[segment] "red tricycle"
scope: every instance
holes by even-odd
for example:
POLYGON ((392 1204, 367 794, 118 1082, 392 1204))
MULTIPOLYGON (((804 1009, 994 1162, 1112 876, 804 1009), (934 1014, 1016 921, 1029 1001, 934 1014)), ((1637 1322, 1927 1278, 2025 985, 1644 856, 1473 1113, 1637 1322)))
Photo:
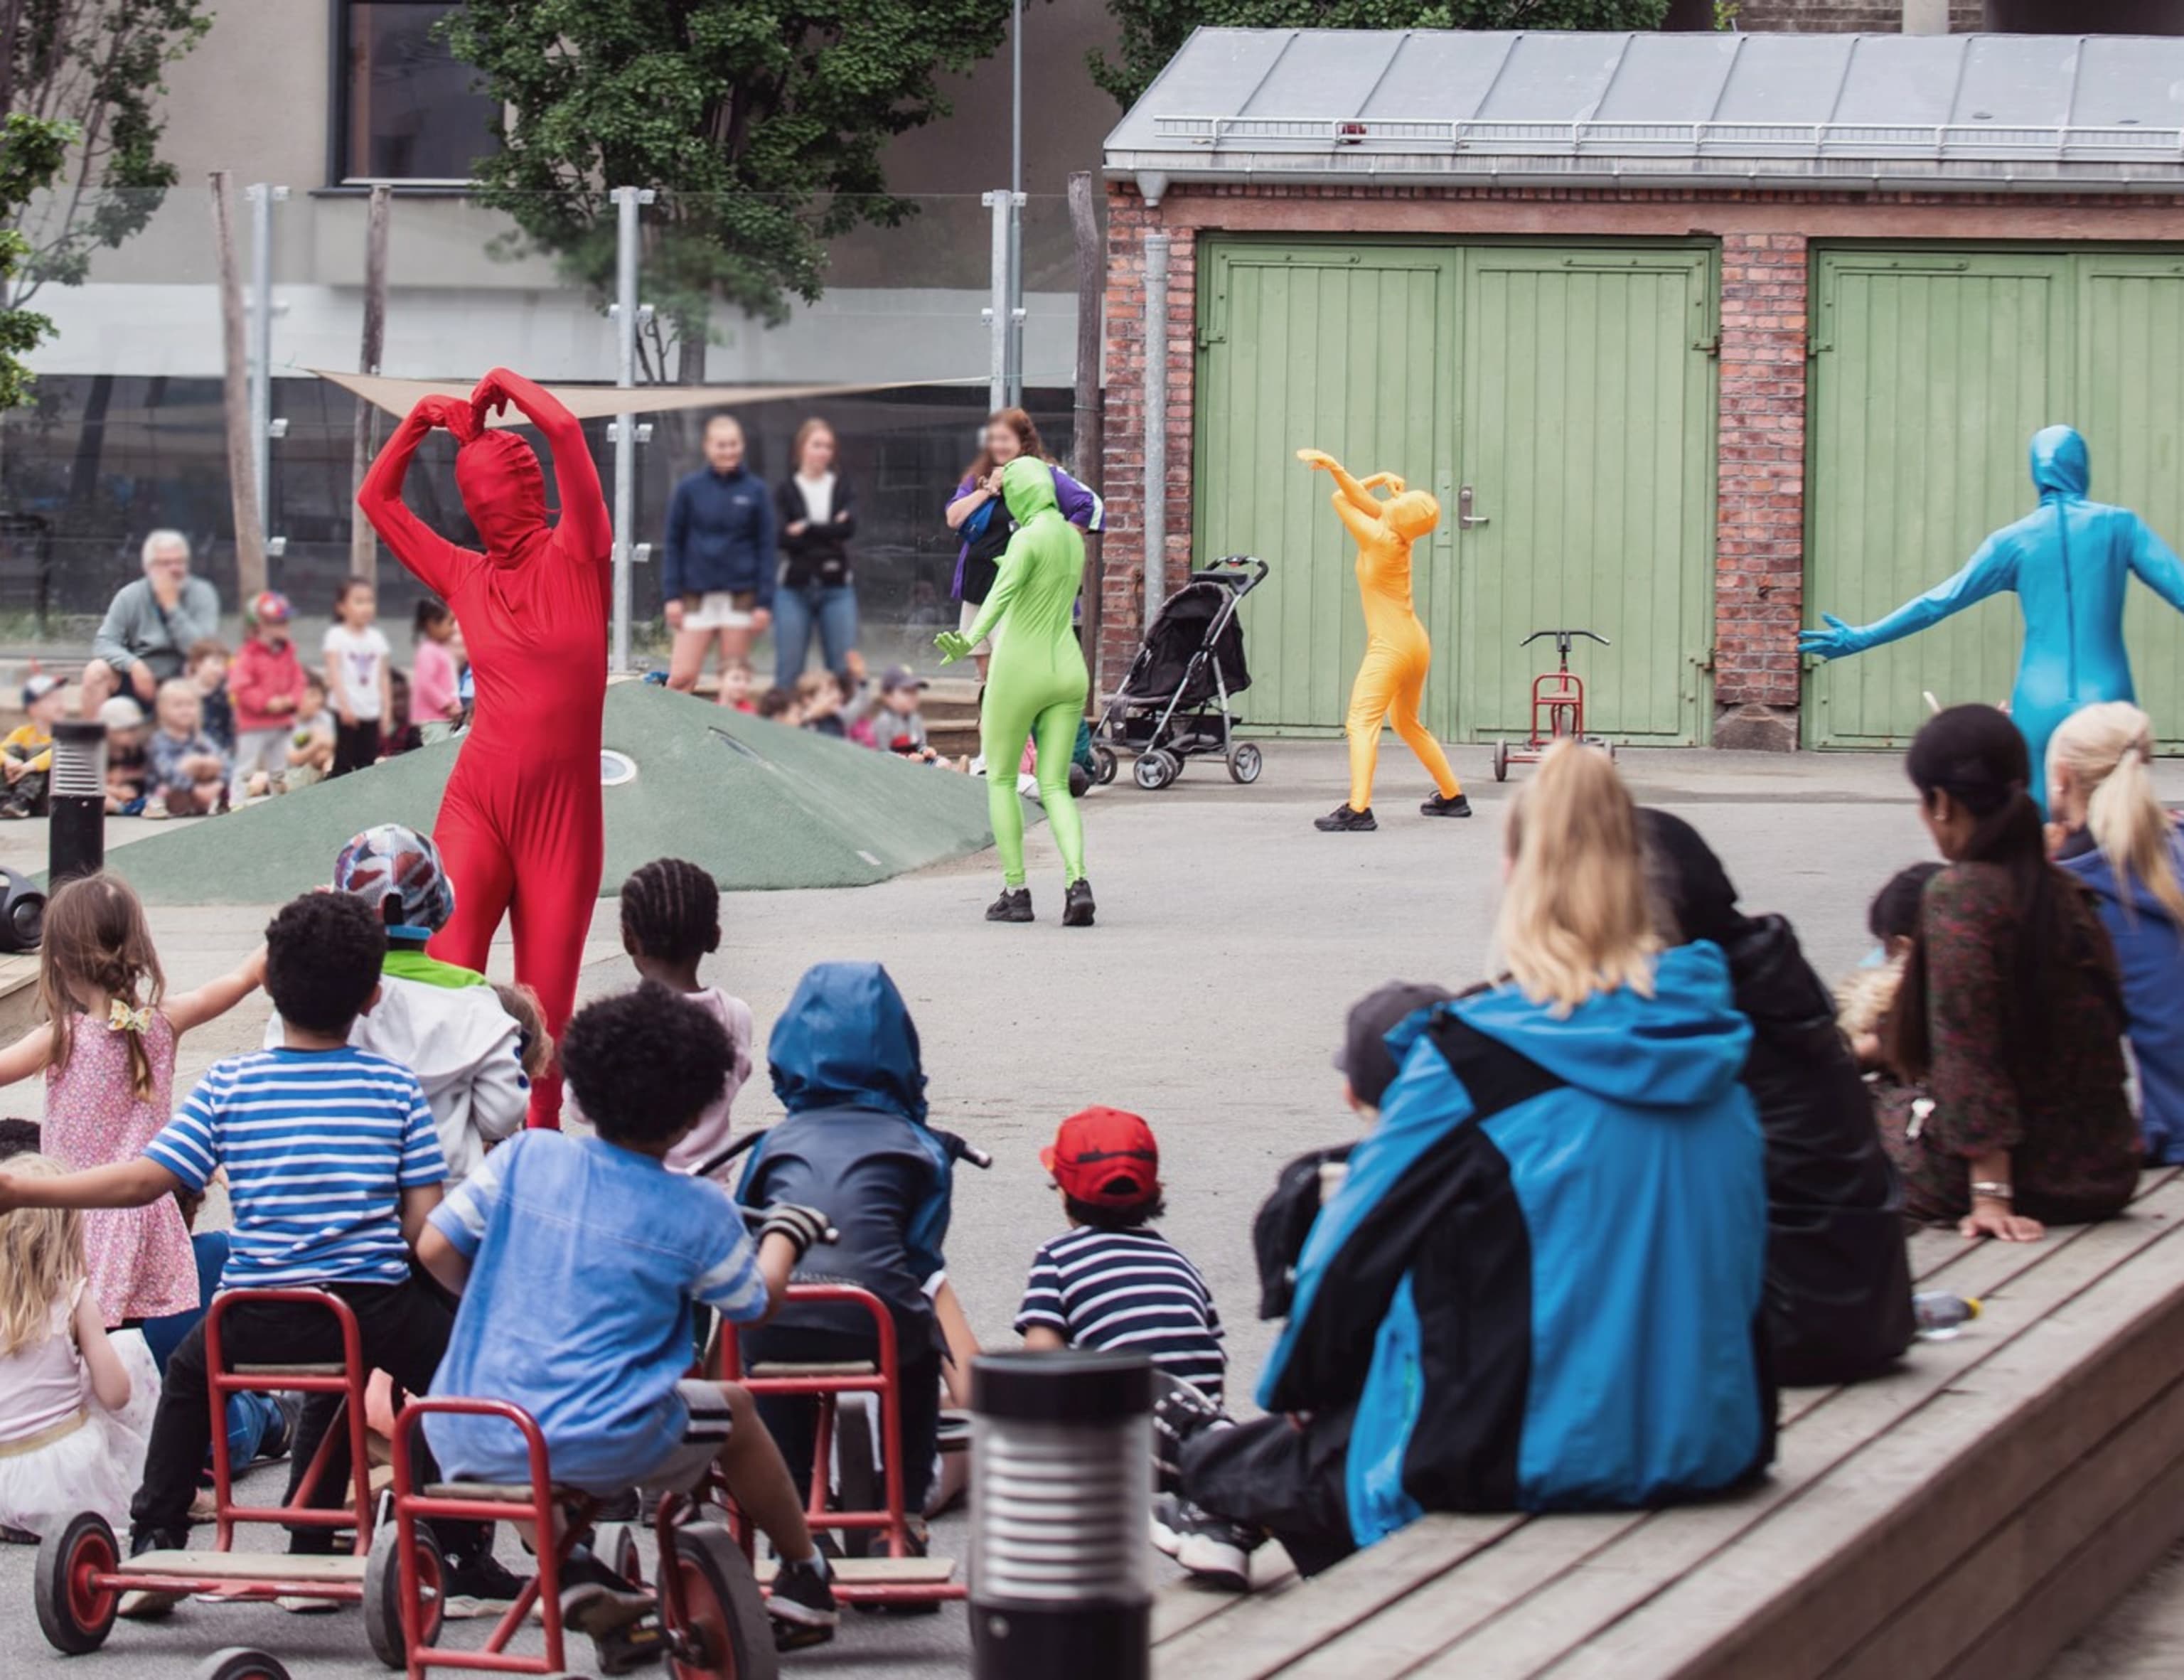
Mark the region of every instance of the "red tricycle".
MULTIPOLYGON (((231 1290, 214 1295, 204 1319, 217 1537, 214 1550, 153 1550, 124 1560, 114 1532, 102 1515, 85 1512, 44 1537, 36 1564, 36 1609, 47 1642, 64 1655, 86 1654, 105 1643, 125 1593, 169 1603, 190 1593, 248 1601, 297 1599, 353 1603, 361 1599, 373 1527, 371 1482, 365 1435, 365 1385, 367 1375, 356 1318, 346 1302, 322 1289, 283 1288, 231 1290), (237 1503, 224 1415, 227 1397, 238 1392, 338 1394, 343 1401, 289 1504, 276 1508, 249 1507, 237 1503), (339 1325, 344 1358, 340 1364, 243 1365, 227 1370, 221 1335, 226 1314, 244 1303, 322 1305, 339 1325), (237 1521, 283 1524, 292 1528, 354 1529, 353 1550, 348 1555, 254 1554, 233 1549, 237 1521), (351 1457, 351 1485, 345 1505, 315 1509, 309 1502, 344 1432, 351 1457)), ((254 1652, 222 1652, 236 1676, 270 1674, 254 1652)))
POLYGON ((1559 660, 1558 669, 1536 676, 1532 685, 1530 734, 1527 743, 1513 748, 1507 740, 1497 741, 1494 749, 1493 770, 1496 782, 1506 781, 1510 763, 1536 762, 1554 742, 1566 739, 1605 747, 1612 758, 1616 754, 1613 745, 1586 736, 1585 721, 1585 701, 1583 680, 1570 671, 1568 661, 1574 638, 1582 636, 1607 647, 1608 639, 1586 629, 1539 629, 1523 639, 1520 647, 1549 636, 1554 640, 1559 660))

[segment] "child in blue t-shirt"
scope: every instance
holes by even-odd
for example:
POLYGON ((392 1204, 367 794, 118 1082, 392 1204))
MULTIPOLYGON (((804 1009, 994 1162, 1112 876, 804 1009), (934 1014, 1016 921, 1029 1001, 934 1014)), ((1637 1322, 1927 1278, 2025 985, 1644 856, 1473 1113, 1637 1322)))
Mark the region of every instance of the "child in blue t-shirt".
MULTIPOLYGON (((804 1251, 827 1233, 822 1214, 784 1203, 768 1208, 755 1248, 737 1206, 718 1184, 669 1171, 664 1159, 720 1097, 736 1055, 721 1021, 650 982, 636 991, 594 1002, 572 1019, 559 1048, 566 1080, 598 1137, 532 1130, 499 1147, 432 1216, 417 1244, 419 1261, 462 1302, 435 1394, 489 1397, 516 1404, 535 1418, 547 1442, 555 1482, 606 1495, 634 1486, 692 1490, 716 1461, 737 1503, 772 1540, 783 1561, 769 1601, 778 1644, 786 1649, 831 1638, 836 1604, 787 1465, 742 1387, 688 1379, 694 1302, 744 1325, 769 1317, 804 1251)), ((649 1599, 581 1548, 562 1570, 564 1617, 599 1644, 609 1672, 660 1643, 649 1599)), ((425 1426, 437 1457, 456 1476, 492 1481, 526 1482, 529 1468, 522 1440, 504 1420, 432 1414, 425 1426)))

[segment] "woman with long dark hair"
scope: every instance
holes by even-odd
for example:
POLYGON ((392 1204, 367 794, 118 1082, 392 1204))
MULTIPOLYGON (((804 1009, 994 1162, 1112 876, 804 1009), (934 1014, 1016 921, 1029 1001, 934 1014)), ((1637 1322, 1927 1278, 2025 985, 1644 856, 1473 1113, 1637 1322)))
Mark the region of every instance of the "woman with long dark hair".
POLYGON ((2114 954, 2092 903, 2079 884, 2048 862, 2025 739, 2007 715, 1988 706, 1966 704, 1941 712, 1918 733, 1905 760, 1926 827, 1949 866, 1926 886, 1914 944, 1883 1038, 1887 1059, 1904 1077, 1925 1080, 1935 1108, 1897 1144, 1912 1218, 1957 1222, 1964 1235, 2036 1241, 2047 1223, 2081 1223, 2111 1217, 2129 1202, 2141 1160, 2120 1046, 2126 1020, 2114 954))
MULTIPOLYGON (((1017 527, 1002 500, 1001 469, 1011 460, 1027 455, 1052 466, 1056 502, 1067 522, 1092 533, 1102 529, 1105 509, 1100 498, 1054 463, 1030 415, 1022 408, 1004 408, 989 416, 983 429, 982 450, 951 494, 944 513, 946 523, 961 539, 950 594, 961 605, 958 629, 970 631, 998 575, 999 563, 1017 527)), ((991 646, 983 639, 972 650, 982 679, 987 675, 991 656, 991 646)))
POLYGON ((794 438, 789 474, 775 488, 775 503, 783 569, 775 595, 773 624, 778 686, 794 689, 803 673, 815 631, 821 643, 825 669, 838 677, 846 672, 858 639, 858 607, 848 545, 855 531, 856 504, 852 485, 839 471, 835 433, 825 420, 814 417, 803 421, 794 438))

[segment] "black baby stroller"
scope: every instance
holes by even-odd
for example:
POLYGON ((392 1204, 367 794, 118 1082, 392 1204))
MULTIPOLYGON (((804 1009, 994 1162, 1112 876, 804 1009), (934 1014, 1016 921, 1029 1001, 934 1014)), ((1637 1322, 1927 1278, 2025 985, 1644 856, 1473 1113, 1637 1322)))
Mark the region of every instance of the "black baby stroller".
POLYGON ((1237 604, 1268 576, 1268 564, 1255 556, 1231 555, 1198 572, 1163 603, 1119 690, 1108 704, 1094 733, 1095 779, 1104 785, 1116 776, 1118 749, 1136 753, 1134 776, 1140 788, 1155 791, 1174 782, 1189 756, 1224 756, 1233 779, 1242 784, 1255 782, 1262 771, 1262 754, 1256 744, 1234 742, 1230 700, 1250 685, 1237 604))

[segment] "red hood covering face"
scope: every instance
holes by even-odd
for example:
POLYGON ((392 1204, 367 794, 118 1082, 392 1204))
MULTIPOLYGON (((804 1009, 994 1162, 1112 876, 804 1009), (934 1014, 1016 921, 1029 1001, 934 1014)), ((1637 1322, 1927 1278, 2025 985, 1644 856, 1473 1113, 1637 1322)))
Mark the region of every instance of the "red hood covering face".
POLYGON ((454 468, 457 485, 469 516, 485 544, 488 559, 503 567, 521 564, 537 544, 550 534, 543 472, 538 456, 530 445, 506 431, 488 431, 461 445, 454 468))

